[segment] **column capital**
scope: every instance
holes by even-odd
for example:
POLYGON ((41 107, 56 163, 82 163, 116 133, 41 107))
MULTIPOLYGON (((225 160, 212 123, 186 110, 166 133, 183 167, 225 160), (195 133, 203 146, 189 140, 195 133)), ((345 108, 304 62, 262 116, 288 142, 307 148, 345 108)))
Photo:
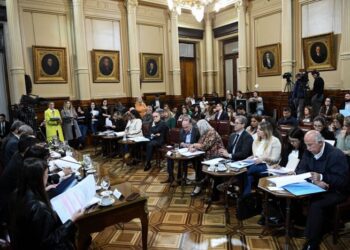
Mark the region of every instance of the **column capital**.
POLYGON ((235 3, 235 7, 237 8, 241 8, 245 7, 246 3, 245 4, 245 0, 239 0, 235 3))
POLYGON ((134 7, 135 9, 138 5, 138 0, 126 0, 124 3, 127 8, 134 7))

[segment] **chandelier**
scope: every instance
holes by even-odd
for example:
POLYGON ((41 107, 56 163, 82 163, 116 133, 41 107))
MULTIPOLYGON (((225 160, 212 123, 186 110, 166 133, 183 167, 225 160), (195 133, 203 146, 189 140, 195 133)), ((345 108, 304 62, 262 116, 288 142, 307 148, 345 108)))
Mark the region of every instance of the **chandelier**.
POLYGON ((222 6, 221 1, 223 0, 167 0, 168 2, 168 6, 171 11, 175 10, 179 16, 180 14, 181 16, 182 8, 186 9, 190 9, 192 12, 192 14, 198 22, 201 22, 204 16, 204 8, 211 4, 215 4, 214 8, 217 12, 222 6))

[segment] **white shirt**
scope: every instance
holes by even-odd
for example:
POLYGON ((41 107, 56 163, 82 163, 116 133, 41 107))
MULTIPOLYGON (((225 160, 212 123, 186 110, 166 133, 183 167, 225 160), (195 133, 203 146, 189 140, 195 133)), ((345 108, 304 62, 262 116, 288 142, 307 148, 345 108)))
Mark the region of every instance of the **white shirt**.
POLYGON ((318 154, 314 155, 314 158, 317 160, 321 158, 324 152, 325 146, 325 142, 324 142, 321 150, 318 154))
POLYGON ((291 161, 291 159, 298 159, 299 153, 299 151, 297 150, 292 150, 292 151, 288 156, 288 161, 291 161))

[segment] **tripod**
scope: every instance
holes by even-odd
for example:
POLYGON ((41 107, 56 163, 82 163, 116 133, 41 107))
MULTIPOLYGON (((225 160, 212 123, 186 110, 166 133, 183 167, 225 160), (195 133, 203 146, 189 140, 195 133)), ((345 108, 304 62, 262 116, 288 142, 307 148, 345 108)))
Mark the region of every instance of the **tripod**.
POLYGON ((287 81, 284 88, 284 92, 292 92, 292 90, 294 86, 294 82, 292 80, 288 79, 285 81, 287 81))

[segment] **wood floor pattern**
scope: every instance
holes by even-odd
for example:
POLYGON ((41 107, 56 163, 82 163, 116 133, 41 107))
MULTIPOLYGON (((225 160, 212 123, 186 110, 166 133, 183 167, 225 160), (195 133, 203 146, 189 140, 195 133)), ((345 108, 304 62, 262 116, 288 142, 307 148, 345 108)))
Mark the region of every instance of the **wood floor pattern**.
MULTIPOLYGON (((258 216, 245 220, 242 225, 236 220, 234 207, 230 207, 230 224, 226 224, 225 219, 224 208, 222 204, 213 205, 206 215, 205 210, 205 194, 197 198, 191 198, 190 194, 193 189, 193 185, 185 186, 183 198, 181 187, 170 187, 159 182, 167 178, 166 167, 164 161, 161 168, 156 167, 154 162, 151 171, 144 172, 141 163, 137 166, 122 166, 121 158, 105 159, 100 156, 94 158, 100 167, 101 175, 109 174, 112 184, 124 181, 129 181, 143 193, 148 196, 149 222, 148 249, 153 250, 204 250, 208 249, 219 250, 241 250, 245 249, 256 250, 284 249, 284 235, 259 237, 262 227, 257 224, 258 216)), ((107 227, 104 231, 92 234, 93 239, 90 249, 116 249, 121 250, 128 249, 141 250, 141 225, 139 220, 135 219, 129 223, 107 227)), ((345 250, 350 248, 350 234, 340 237, 337 245, 333 245, 331 237, 327 235, 322 242, 321 249, 345 250)), ((290 249, 301 249, 304 242, 304 238, 292 238, 290 249)), ((195 174, 191 171, 188 178, 193 178, 195 174)))

